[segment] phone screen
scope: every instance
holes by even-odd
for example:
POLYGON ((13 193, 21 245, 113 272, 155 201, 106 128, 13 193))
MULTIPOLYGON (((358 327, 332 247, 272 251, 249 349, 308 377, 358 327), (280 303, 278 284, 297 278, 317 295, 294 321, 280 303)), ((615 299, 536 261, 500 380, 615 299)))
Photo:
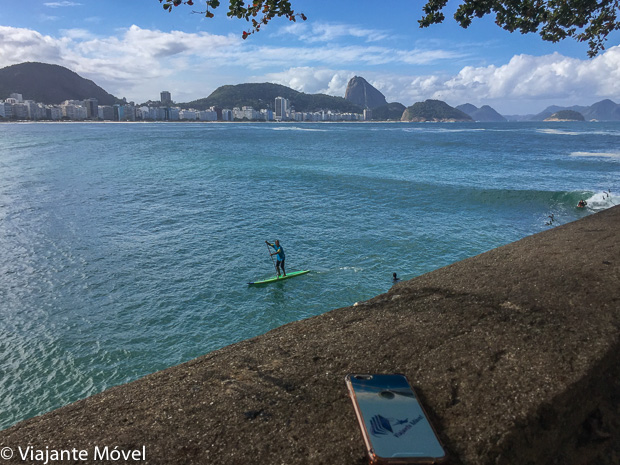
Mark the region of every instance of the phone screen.
POLYGON ((432 462, 443 458, 445 453, 416 396, 405 376, 396 374, 382 375, 347 375, 347 383, 352 393, 353 400, 357 405, 358 420, 364 425, 363 432, 375 455, 380 458, 413 458, 412 463, 426 461, 432 462))

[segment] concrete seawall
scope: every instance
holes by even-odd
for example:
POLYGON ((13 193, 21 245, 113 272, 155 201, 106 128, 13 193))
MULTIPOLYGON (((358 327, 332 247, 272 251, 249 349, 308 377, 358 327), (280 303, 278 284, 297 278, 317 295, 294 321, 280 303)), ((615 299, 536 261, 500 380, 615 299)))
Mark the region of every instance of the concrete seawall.
POLYGON ((387 293, 360 304, 290 324, 175 367, 145 377, 0 431, 0 448, 10 447, 14 458, 0 463, 20 463, 18 449, 85 450, 89 459, 48 463, 252 464, 366 464, 364 446, 343 380, 347 372, 404 372, 419 393, 454 464, 620 464, 620 206, 569 223, 396 285, 387 293), (94 460, 93 449, 107 446, 122 451, 145 450, 146 459, 94 460))

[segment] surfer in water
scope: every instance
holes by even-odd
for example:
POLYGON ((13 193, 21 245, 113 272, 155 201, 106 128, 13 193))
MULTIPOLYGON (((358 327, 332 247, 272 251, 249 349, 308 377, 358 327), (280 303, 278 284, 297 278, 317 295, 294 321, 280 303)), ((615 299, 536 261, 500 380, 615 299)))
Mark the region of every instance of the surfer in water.
POLYGON ((276 269, 278 277, 280 276, 280 267, 282 270, 283 276, 286 277, 285 266, 285 254, 283 249, 278 240, 276 239, 274 244, 272 244, 267 241, 264 242, 270 247, 274 248, 274 252, 269 254, 272 256, 276 254, 276 269))
POLYGON ((583 208, 587 206, 587 202, 585 200, 581 199, 578 204, 577 207, 579 208, 583 208))

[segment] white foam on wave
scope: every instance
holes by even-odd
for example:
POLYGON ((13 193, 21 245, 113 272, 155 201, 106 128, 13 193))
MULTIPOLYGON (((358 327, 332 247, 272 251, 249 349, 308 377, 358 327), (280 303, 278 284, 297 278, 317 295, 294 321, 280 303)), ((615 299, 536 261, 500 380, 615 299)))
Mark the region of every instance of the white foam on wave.
POLYGON ((546 128, 540 128, 535 131, 542 134, 558 135, 585 136, 589 135, 604 136, 620 136, 620 131, 613 129, 600 129, 594 130, 572 131, 564 130, 560 129, 546 128))
POLYGON ((596 193, 586 200, 587 204, 587 208, 598 211, 599 210, 603 210, 620 204, 620 195, 616 195, 612 193, 607 191, 596 193))
POLYGON ((351 266, 345 266, 338 269, 343 270, 350 270, 356 273, 359 272, 363 271, 363 268, 359 267, 351 266))
POLYGON ((545 129, 537 129, 536 131, 543 134, 560 135, 570 135, 572 136, 584 134, 582 133, 573 131, 569 131, 557 129, 543 128, 545 129))
POLYGON ((327 130, 325 129, 308 128, 292 127, 273 127, 272 130, 279 131, 296 131, 317 132, 327 132, 327 130))
POLYGON ((596 157, 613 158, 620 159, 620 151, 618 152, 584 152, 578 151, 580 152, 573 152, 569 155, 575 157, 596 157))
POLYGON ((468 132, 483 132, 488 130, 485 128, 463 128, 453 129, 439 128, 439 132, 455 133, 468 132))
POLYGON ((483 132, 489 130, 485 128, 456 128, 452 129, 440 127, 433 127, 430 122, 429 125, 425 126, 415 127, 408 127, 400 129, 404 132, 420 132, 435 133, 439 132, 446 133, 452 133, 475 132, 483 132))

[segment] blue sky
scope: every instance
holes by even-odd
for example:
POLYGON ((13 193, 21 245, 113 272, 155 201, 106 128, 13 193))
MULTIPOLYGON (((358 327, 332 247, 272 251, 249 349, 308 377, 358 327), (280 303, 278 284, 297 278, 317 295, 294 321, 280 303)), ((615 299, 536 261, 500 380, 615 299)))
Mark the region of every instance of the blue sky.
POLYGON ((292 0, 294 8, 308 17, 308 21, 295 23, 276 18, 259 33, 242 40, 241 32, 249 27, 245 21, 225 17, 226 5, 219 7, 213 20, 191 11, 200 10, 204 3, 196 0, 194 7, 182 6, 167 14, 157 0, 81 0, 59 1, 27 0, 13 3, 0 10, 0 68, 30 60, 62 65, 95 82, 110 93, 138 103, 159 99, 160 90, 170 90, 174 101, 185 102, 207 96, 221 85, 251 82, 275 82, 309 93, 321 92, 343 97, 349 78, 361 75, 386 95, 387 99, 408 105, 430 98, 441 99, 454 106, 468 102, 478 106, 488 104, 504 114, 537 113, 549 105, 589 105, 605 98, 620 102, 620 34, 614 33, 607 42, 607 50, 594 59, 587 58, 587 47, 570 39, 556 44, 544 42, 535 35, 511 34, 494 25, 492 17, 476 20, 467 30, 457 26, 449 13, 458 3, 450 2, 445 23, 421 30, 417 25, 423 2, 418 0, 292 0))

